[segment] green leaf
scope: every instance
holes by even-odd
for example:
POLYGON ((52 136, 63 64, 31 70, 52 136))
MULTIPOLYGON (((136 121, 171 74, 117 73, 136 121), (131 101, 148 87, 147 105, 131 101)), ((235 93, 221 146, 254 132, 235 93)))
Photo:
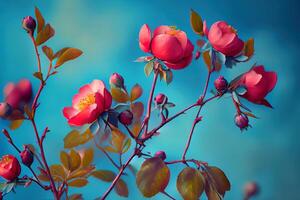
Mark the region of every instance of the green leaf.
POLYGON ((35 8, 35 14, 37 21, 37 33, 38 33, 43 29, 45 22, 45 21, 40 11, 36 6, 35 8))
POLYGON ((114 188, 117 194, 120 196, 124 197, 128 197, 129 192, 128 189, 127 184, 121 179, 119 179, 114 188))
POLYGON ((69 48, 65 50, 58 58, 56 62, 55 68, 59 67, 60 66, 66 62, 72 60, 73 60, 80 56, 83 52, 81 50, 74 48, 69 48))
POLYGON ((143 91, 142 87, 138 84, 135 84, 131 90, 130 99, 131 102, 135 101, 136 99, 140 98, 143 92, 143 91))
POLYGON ((50 47, 46 46, 43 46, 42 49, 44 53, 50 61, 53 59, 53 51, 50 47))
POLYGON ((85 179, 81 178, 82 179, 76 179, 72 181, 68 182, 68 186, 73 187, 83 187, 87 185, 88 183, 89 182, 85 179))
POLYGON ((46 25, 37 35, 36 40, 35 38, 36 42, 37 47, 38 46, 42 44, 52 37, 54 36, 55 32, 55 31, 51 26, 50 24, 46 24, 46 25))
POLYGON ((148 77, 149 75, 150 77, 150 75, 153 70, 153 61, 151 61, 147 63, 146 64, 144 68, 145 75, 148 77))
POLYGON ((203 177, 199 170, 194 169, 189 167, 187 167, 181 171, 177 178, 177 188, 183 199, 188 200, 196 200, 200 197, 204 190, 205 179, 203 177))
POLYGON ((86 143, 92 139, 93 137, 93 135, 89 128, 84 133, 80 134, 80 132, 76 130, 73 130, 66 135, 64 139, 64 148, 66 148, 70 149, 86 143))
POLYGON ((91 176, 92 176, 103 181, 107 182, 111 182, 113 181, 115 177, 115 173, 111 171, 107 170, 97 170, 93 172, 92 171, 91 176))
POLYGON ((164 191, 167 186, 169 182, 170 176, 170 171, 169 169, 161 159, 156 157, 154 157, 146 160, 142 165, 136 176, 136 183, 138 187, 142 194, 146 197, 151 197, 155 195, 160 192, 164 191))
POLYGON ((196 34, 203 35, 203 23, 201 18, 199 14, 193 10, 191 10, 190 18, 190 22, 193 30, 196 34))
POLYGON ((230 183, 224 172, 220 169, 216 167, 208 167, 208 171, 209 173, 212 177, 214 181, 214 184, 218 192, 219 193, 224 196, 225 192, 230 190, 230 183))
POLYGON ((11 121, 10 126, 9 124, 9 128, 12 130, 15 130, 19 128, 20 128, 20 127, 22 124, 24 120, 22 119, 18 120, 15 120, 11 121))
POLYGON ((129 138, 127 138, 124 143, 123 146, 122 154, 123 152, 123 154, 127 152, 129 149, 131 145, 131 139, 129 138))

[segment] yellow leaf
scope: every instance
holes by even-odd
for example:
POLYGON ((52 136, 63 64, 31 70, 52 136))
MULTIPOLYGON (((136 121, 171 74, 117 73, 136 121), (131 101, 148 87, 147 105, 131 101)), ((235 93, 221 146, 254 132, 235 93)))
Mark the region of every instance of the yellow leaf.
POLYGON ((60 153, 60 158, 61 162, 66 169, 69 170, 70 170, 70 160, 69 156, 66 152, 62 151, 60 153))
POLYGON ((69 175, 67 179, 70 180, 76 178, 84 177, 88 176, 90 172, 91 172, 96 168, 93 166, 87 166, 89 167, 84 167, 77 170, 73 172, 69 175))
POLYGON ((83 53, 81 50, 74 48, 69 48, 65 50, 58 58, 56 62, 55 68, 59 67, 60 66, 66 62, 77 58, 78 57, 83 53))
POLYGON ((117 194, 123 197, 128 197, 129 192, 128 189, 127 184, 121 179, 119 179, 115 186, 115 188, 114 188, 117 194))
POLYGON ((45 21, 40 11, 36 6, 35 8, 35 14, 37 21, 37 30, 38 34, 43 28, 45 23, 45 21))
POLYGON ((84 150, 82 160, 82 166, 85 167, 89 166, 92 162, 94 157, 94 150, 91 148, 89 149, 84 150))
POLYGON ((114 128, 113 128, 111 132, 112 136, 112 144, 119 153, 121 153, 123 150, 123 145, 126 138, 126 135, 119 130, 120 129, 114 128))
POLYGON ((141 86, 139 84, 135 84, 137 85, 134 85, 131 91, 130 100, 132 102, 139 98, 142 94, 143 90, 141 86))
POLYGON ((19 128, 22 124, 23 123, 23 119, 19 119, 21 120, 15 120, 11 121, 11 122, 10 126, 9 126, 11 130, 15 130, 19 128))
POLYGON ((36 45, 38 45, 38 46, 42 44, 52 37, 54 36, 55 32, 55 31, 51 26, 50 24, 46 24, 46 26, 37 34, 36 41, 36 45))
POLYGON ((116 102, 121 103, 126 103, 129 99, 128 94, 126 92, 119 88, 111 88, 111 93, 112 97, 116 102))
POLYGON ((131 145, 131 140, 132 139, 128 138, 127 139, 124 143, 122 153, 126 153, 129 149, 131 145))
POLYGON ((244 51, 244 55, 248 57, 249 58, 251 58, 253 56, 254 52, 254 40, 255 39, 251 38, 245 43, 244 51))
POLYGON ((63 166, 59 165, 54 165, 50 166, 50 172, 53 177, 55 181, 61 181, 65 180, 66 176, 65 170, 64 170, 63 166))
POLYGON ((70 166, 70 170, 73 171, 77 169, 78 169, 81 164, 81 158, 79 154, 74 150, 72 149, 70 152, 69 156, 70 166))
POLYGON ((210 56, 209 51, 206 51, 202 53, 203 57, 203 58, 209 72, 212 70, 212 64, 210 56))
POLYGON ((140 121, 136 121, 136 123, 135 121, 132 127, 132 130, 131 130, 135 137, 137 137, 140 131, 141 127, 141 122, 140 121))
POLYGON ((53 51, 50 47, 46 46, 43 46, 42 49, 44 53, 50 61, 52 60, 53 56, 53 51))
POLYGON ((68 182, 68 186, 73 187, 83 187, 87 185, 88 183, 89 182, 85 179, 75 179, 75 180, 68 182))
POLYGON ((64 141, 64 148, 68 148, 68 149, 79 146, 80 145, 84 144, 91 140, 93 137, 93 135, 89 128, 84 133, 80 134, 80 132, 76 130, 71 130, 73 131, 69 132, 67 136, 65 136, 64 141))
POLYGON ((99 170, 92 172, 91 175, 92 176, 103 181, 107 182, 111 182, 113 181, 115 177, 115 173, 111 171, 107 170, 99 170))
POLYGON ((199 14, 196 12, 192 10, 191 11, 190 18, 190 22, 193 30, 196 34, 203 35, 203 23, 201 18, 199 14))

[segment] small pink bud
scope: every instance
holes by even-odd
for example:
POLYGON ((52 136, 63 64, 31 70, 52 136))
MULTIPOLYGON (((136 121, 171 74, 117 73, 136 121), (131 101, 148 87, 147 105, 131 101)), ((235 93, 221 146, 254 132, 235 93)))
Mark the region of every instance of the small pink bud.
POLYGON ((29 167, 30 167, 33 162, 34 158, 33 154, 30 149, 26 146, 24 146, 24 150, 20 153, 21 159, 23 164, 29 167))
POLYGON ((17 86, 18 87, 22 97, 22 100, 27 103, 31 100, 32 94, 32 86, 30 81, 26 79, 21 79, 23 80, 20 80, 17 86))
POLYGON ((161 93, 157 95, 154 99, 155 103, 158 105, 164 104, 167 103, 168 99, 164 94, 161 93))
POLYGON ((109 81, 110 85, 118 88, 124 88, 124 81, 123 77, 119 74, 117 73, 113 73, 111 76, 109 81))
POLYGON ((22 21, 22 25, 25 30, 32 35, 33 35, 34 32, 36 27, 36 22, 34 18, 30 16, 26 16, 28 17, 24 17, 22 21))
POLYGON ((9 116, 12 112, 12 108, 8 103, 4 102, 0 103, 0 117, 3 117, 4 118, 9 116))
POLYGON ((218 92, 222 94, 222 93, 226 92, 228 86, 228 82, 227 81, 223 76, 219 76, 214 82, 215 87, 218 92))
POLYGON ((195 59, 198 60, 201 54, 200 51, 196 51, 195 55, 195 59))
POLYGON ((157 151, 154 156, 155 157, 161 158, 163 160, 167 159, 166 158, 166 153, 163 151, 157 151))
POLYGON ((126 110, 122 112, 121 112, 118 117, 120 122, 125 125, 130 125, 132 122, 133 118, 133 114, 130 110, 126 110))
POLYGON ((253 182, 248 182, 244 187, 244 192, 245 198, 249 199, 250 198, 258 194, 259 192, 259 185, 258 187, 257 183, 253 182))
POLYGON ((247 129, 247 128, 249 125, 249 121, 247 116, 242 114, 239 114, 235 116, 235 123, 241 130, 246 129, 247 129))

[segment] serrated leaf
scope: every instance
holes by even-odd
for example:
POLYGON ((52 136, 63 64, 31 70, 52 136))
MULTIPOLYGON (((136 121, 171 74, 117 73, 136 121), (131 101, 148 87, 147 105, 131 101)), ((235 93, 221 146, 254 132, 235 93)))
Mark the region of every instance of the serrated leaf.
POLYGON ((135 101, 137 99, 142 96, 143 91, 142 87, 138 84, 135 84, 131 90, 130 99, 131 102, 135 101))
POLYGON ((115 173, 111 171, 107 170, 97 170, 93 172, 92 171, 91 176, 92 176, 103 181, 107 182, 111 182, 113 181, 115 177, 115 173))
POLYGON ((128 197, 129 192, 128 189, 127 184, 121 179, 119 179, 116 184, 114 188, 117 194, 120 196, 124 197, 128 197))
POLYGON ((81 164, 81 158, 79 154, 79 153, 72 149, 71 150, 69 154, 70 170, 73 171, 77 169, 78 169, 81 164))
POLYGON ((169 182, 170 176, 170 171, 168 167, 160 158, 154 157, 146 160, 145 160, 140 169, 137 173, 136 179, 136 183, 138 187, 142 194, 146 197, 151 197, 155 195, 160 192, 164 191, 167 186, 169 182))
POLYGON ((50 167, 50 171, 51 175, 55 181, 61 181, 65 180, 66 176, 65 170, 64 169, 62 165, 53 165, 51 166, 50 167))
POLYGON ((244 51, 244 55, 248 57, 249 58, 251 58, 253 56, 254 52, 254 40, 255 39, 251 38, 245 43, 244 51))
POLYGON ((18 119, 20 120, 15 120, 11 121, 10 126, 9 124, 9 128, 12 130, 15 130, 19 128, 20 128, 20 127, 22 124, 24 120, 22 119, 18 119))
POLYGON ((70 169, 70 160, 69 156, 66 152, 62 151, 60 153, 60 160, 64 167, 68 170, 70 169))
POLYGON ((40 11, 36 6, 35 8, 35 14, 37 21, 37 30, 38 34, 43 28, 45 23, 45 21, 40 11))
POLYGON ((64 148, 68 148, 69 149, 86 143, 92 139, 93 137, 93 135, 89 128, 84 133, 80 134, 80 132, 76 130, 73 130, 66 135, 64 139, 64 148))
POLYGON ((50 47, 46 46, 43 46, 42 49, 44 53, 50 61, 53 59, 53 51, 50 47))
POLYGON ((87 185, 88 183, 89 182, 85 179, 75 179, 75 180, 68 182, 68 186, 73 187, 83 187, 87 185))
POLYGON ((220 169, 216 167, 208 167, 208 171, 211 176, 212 176, 214 180, 215 186, 218 192, 219 193, 223 196, 224 196, 225 192, 230 190, 230 183, 224 172, 220 169))
POLYGON ((129 101, 129 97, 127 93, 123 90, 119 88, 111 88, 111 93, 112 97, 116 102, 121 103, 127 103, 125 102, 129 101))
POLYGON ((38 46, 42 44, 52 37, 54 36, 55 32, 55 31, 50 24, 46 24, 46 26, 37 34, 36 41, 36 45, 38 46))
POLYGON ((56 68, 60 66, 66 62, 72 60, 73 60, 80 56, 83 52, 81 50, 74 48, 69 48, 65 50, 58 58, 56 62, 55 67, 56 68))
POLYGON ((43 74, 40 72, 35 72, 33 75, 33 76, 42 81, 43 81, 43 74))
POLYGON ((183 199, 188 200, 196 200, 200 197, 204 190, 205 179, 203 177, 199 170, 194 169, 189 167, 185 167, 180 173, 177 178, 177 189, 183 198, 183 199))
POLYGON ((196 34, 203 35, 203 22, 199 14, 193 10, 191 10, 190 18, 190 22, 193 30, 196 34))
POLYGON ((144 68, 145 75, 148 77, 149 75, 150 77, 150 75, 153 70, 153 62, 151 61, 147 63, 146 64, 144 68))
POLYGON ((88 149, 84 150, 82 160, 82 166, 85 167, 89 166, 92 162, 94 157, 94 152, 93 148, 88 149))

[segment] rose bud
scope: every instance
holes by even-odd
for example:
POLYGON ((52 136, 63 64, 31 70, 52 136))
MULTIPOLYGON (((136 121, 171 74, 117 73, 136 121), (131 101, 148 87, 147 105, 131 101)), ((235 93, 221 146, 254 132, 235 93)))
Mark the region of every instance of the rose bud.
POLYGON ((133 114, 130 110, 126 110, 122 112, 121 112, 118 117, 119 121, 124 125, 130 125, 132 122, 133 118, 133 114))
POLYGON ((36 22, 34 18, 30 16, 26 16, 28 17, 24 17, 22 23, 23 28, 29 33, 30 33, 32 36, 34 32, 36 27, 36 22))
POLYGON ((223 76, 219 76, 214 82, 215 87, 218 92, 222 94, 225 92, 226 92, 228 86, 228 82, 227 81, 223 76))
POLYGON ((3 118, 7 117, 12 113, 12 109, 10 105, 8 103, 4 102, 3 102, 1 103, 0 104, 0 117, 4 117, 3 118))
POLYGON ((166 153, 163 151, 157 151, 154 156, 155 157, 161 158, 163 160, 167 159, 166 158, 166 153))
POLYGON ((4 92, 5 102, 9 104, 13 109, 19 109, 20 105, 22 101, 22 96, 20 91, 18 87, 13 83, 8 83, 4 88, 4 92))
POLYGON ((111 76, 109 81, 110 85, 118 88, 124 88, 124 81, 123 77, 119 74, 117 73, 113 73, 111 76))
POLYGON ((185 32, 182 31, 170 26, 160 26, 155 29, 152 34, 148 25, 144 24, 141 28, 139 34, 139 45, 142 51, 153 54, 157 58, 164 62, 165 65, 172 69, 177 70, 182 69, 188 66, 191 62, 193 57, 193 53, 194 47, 188 38, 185 32))
POLYGON ((154 100, 157 105, 161 105, 167 103, 168 99, 167 96, 163 95, 165 94, 159 93, 154 99, 154 100))
POLYGON ((21 171, 21 167, 19 162, 14 156, 10 155, 4 155, 0 161, 0 176, 9 181, 13 181, 14 180, 19 176, 21 171))
POLYGON ((257 183, 253 182, 249 182, 245 185, 244 190, 244 194, 246 199, 248 199, 258 194, 259 192, 259 185, 258 187, 257 183))
POLYGON ((249 125, 249 121, 247 116, 242 114, 239 114, 235 116, 235 123, 241 130, 246 129, 247 129, 247 128, 249 125))
POLYGON ((17 85, 17 87, 18 87, 22 97, 22 100, 26 103, 27 103, 31 100, 32 94, 32 86, 30 81, 26 79, 23 79, 22 81, 21 79, 17 85))
POLYGON ((195 59, 198 60, 201 54, 200 51, 196 51, 195 55, 195 59))
POLYGON ((235 30, 229 25, 226 22, 222 21, 217 21, 219 22, 215 22, 208 30, 206 23, 205 24, 204 28, 204 32, 207 36, 210 43, 214 49, 222 53, 227 56, 235 56, 242 52, 242 51, 244 47, 244 43, 238 36, 236 30, 235 30))
POLYGON ((22 162, 22 163, 28 167, 30 167, 34 160, 34 156, 30 149, 26 146, 24 146, 24 149, 20 154, 22 162))

